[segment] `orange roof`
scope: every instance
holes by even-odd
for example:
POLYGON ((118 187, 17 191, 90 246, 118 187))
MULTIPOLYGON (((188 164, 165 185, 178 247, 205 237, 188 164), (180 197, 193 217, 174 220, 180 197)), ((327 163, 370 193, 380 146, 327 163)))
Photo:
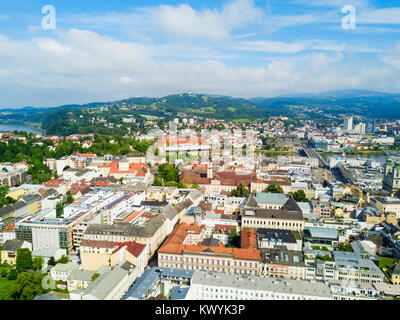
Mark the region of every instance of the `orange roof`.
POLYGON ((15 226, 15 222, 13 222, 9 223, 4 229, 4 232, 12 232, 15 226))
POLYGON ((127 171, 120 171, 119 168, 119 163, 118 161, 114 161, 108 164, 104 165, 100 167, 109 168, 110 168, 110 174, 121 173, 133 173, 137 172, 139 177, 140 176, 144 176, 149 169, 148 165, 144 163, 130 163, 129 166, 129 170, 127 171))
POLYGON ((52 188, 53 187, 57 187, 62 184, 67 182, 67 181, 61 178, 55 178, 57 179, 50 180, 44 183, 45 186, 48 187, 52 188))
POLYGON ((97 155, 93 154, 82 154, 78 152, 79 153, 74 154, 77 156, 84 157, 94 157, 97 155))
POLYGON ((133 212, 127 217, 123 220, 121 221, 124 222, 128 222, 128 223, 130 222, 145 210, 143 208, 142 210, 133 212))
POLYGON ((202 165, 194 165, 193 170, 204 170, 208 168, 208 166, 206 165, 200 166, 202 165))
POLYGON ((256 230, 254 229, 246 229, 241 231, 241 248, 253 248, 251 249, 257 248, 257 243, 256 230))
POLYGON ((235 258, 239 259, 256 260, 260 260, 260 251, 251 249, 242 249, 221 247, 221 246, 216 247, 212 247, 200 245, 184 245, 183 242, 188 234, 188 230, 192 230, 194 232, 200 232, 202 228, 195 224, 191 225, 185 223, 181 223, 176 226, 170 235, 166 240, 162 246, 158 251, 162 253, 171 253, 180 254, 184 251, 193 252, 203 252, 206 250, 210 250, 216 254, 231 255, 235 258))
POLYGON ((117 242, 113 243, 119 247, 112 252, 114 253, 118 251, 122 248, 126 246, 126 250, 136 257, 138 257, 145 247, 145 245, 134 241, 129 241, 131 242, 123 242, 119 243, 117 242))

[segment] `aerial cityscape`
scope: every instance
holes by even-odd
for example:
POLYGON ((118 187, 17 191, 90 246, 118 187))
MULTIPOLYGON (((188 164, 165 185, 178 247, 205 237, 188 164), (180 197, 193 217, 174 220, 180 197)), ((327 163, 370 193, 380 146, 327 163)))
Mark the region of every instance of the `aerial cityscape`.
MULTIPOLYGON (((20 1, 0 4, 0 300, 123 300, 128 301, 153 300, 165 303, 154 314, 189 316, 190 309, 168 309, 169 300, 400 300, 400 74, 400 8, 394 0, 384 4, 370 0, 304 0, 148 1, 97 1, 95 5, 76 1, 20 1)), ((223 312, 240 315, 246 306, 232 304, 223 312)))

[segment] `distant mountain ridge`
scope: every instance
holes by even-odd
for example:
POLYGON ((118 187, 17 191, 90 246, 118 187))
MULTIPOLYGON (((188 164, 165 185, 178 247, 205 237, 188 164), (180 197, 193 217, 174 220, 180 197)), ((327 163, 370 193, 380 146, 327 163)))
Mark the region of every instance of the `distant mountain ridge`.
POLYGON ((50 114, 61 114, 65 112, 82 108, 104 106, 111 106, 115 113, 124 106, 140 105, 142 112, 159 116, 174 115, 178 113, 185 113, 189 115, 198 115, 215 119, 245 121, 282 115, 294 117, 298 115, 300 110, 295 107, 302 106, 301 113, 308 112, 308 116, 324 117, 324 114, 343 115, 358 115, 373 118, 400 119, 400 94, 351 89, 323 92, 316 94, 300 94, 281 96, 270 98, 258 97, 249 99, 218 95, 199 94, 190 92, 155 98, 147 97, 136 97, 110 102, 94 102, 82 105, 74 104, 48 108, 26 107, 19 109, 13 109, 9 108, 0 110, 0 120, 6 121, 13 120, 35 122, 42 122, 46 126, 45 122, 50 114), (324 112, 317 114, 312 110, 316 108, 324 112))

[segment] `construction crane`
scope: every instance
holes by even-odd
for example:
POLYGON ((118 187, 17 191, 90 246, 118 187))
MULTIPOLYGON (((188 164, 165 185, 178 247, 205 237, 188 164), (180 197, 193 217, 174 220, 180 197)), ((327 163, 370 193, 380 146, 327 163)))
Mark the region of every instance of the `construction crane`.
POLYGON ((361 187, 352 185, 347 185, 346 187, 352 190, 358 190, 359 192, 359 197, 360 199, 359 203, 357 207, 360 209, 364 208, 363 207, 363 194, 364 196, 363 189, 361 187))

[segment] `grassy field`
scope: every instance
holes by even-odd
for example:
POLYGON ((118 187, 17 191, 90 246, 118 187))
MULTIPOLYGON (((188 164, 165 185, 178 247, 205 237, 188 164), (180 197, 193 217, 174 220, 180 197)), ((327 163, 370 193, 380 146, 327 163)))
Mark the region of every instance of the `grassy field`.
POLYGON ((397 263, 397 259, 384 257, 378 257, 379 261, 379 267, 383 269, 387 269, 391 267, 396 261, 397 263))
MULTIPOLYGON (((10 294, 12 284, 13 284, 15 280, 8 280, 7 277, 1 278, 0 279, 0 300, 13 300, 10 294)), ((4 270, 6 270, 8 272, 13 268, 9 266, 1 266, 0 269, 0 273, 4 270)))
POLYGON ((13 299, 10 294, 11 288, 11 287, 15 281, 13 280, 9 280, 6 278, 1 278, 0 281, 0 300, 13 300, 13 299))

